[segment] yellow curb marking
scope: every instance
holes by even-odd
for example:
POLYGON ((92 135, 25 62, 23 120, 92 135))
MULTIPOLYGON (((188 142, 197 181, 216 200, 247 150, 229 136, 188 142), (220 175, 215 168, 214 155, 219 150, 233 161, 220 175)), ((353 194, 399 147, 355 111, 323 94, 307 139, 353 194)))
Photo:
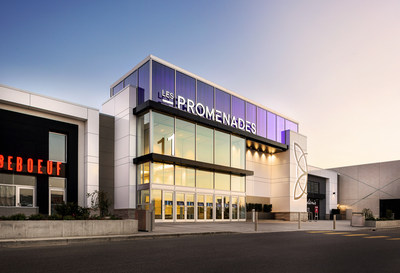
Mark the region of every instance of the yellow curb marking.
POLYGON ((400 238, 392 238, 388 239, 385 240, 391 240, 395 241, 396 240, 400 240, 400 238))
POLYGON ((356 236, 365 236, 369 234, 347 234, 349 235, 344 235, 342 236, 347 236, 351 237, 356 236))
POLYGON ((350 233, 348 232, 327 232, 329 233, 325 233, 323 234, 330 235, 341 235, 350 233))
POLYGON ((364 238, 368 238, 372 239, 377 238, 386 238, 390 236, 369 236, 367 237, 362 237, 364 238))

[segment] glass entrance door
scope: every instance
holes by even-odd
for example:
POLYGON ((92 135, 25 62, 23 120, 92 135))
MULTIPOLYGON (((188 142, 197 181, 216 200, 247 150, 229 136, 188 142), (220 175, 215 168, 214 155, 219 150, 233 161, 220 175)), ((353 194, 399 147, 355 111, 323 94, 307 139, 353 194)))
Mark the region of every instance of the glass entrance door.
POLYGON ((176 218, 179 222, 179 220, 184 220, 186 219, 185 214, 185 195, 182 193, 176 193, 176 218))
POLYGON ((164 219, 167 220, 173 220, 173 192, 164 192, 164 219))

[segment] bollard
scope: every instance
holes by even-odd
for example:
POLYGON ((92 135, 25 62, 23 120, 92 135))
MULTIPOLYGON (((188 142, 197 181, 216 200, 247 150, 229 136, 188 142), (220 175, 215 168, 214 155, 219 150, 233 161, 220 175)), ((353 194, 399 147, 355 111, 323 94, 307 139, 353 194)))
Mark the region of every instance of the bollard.
POLYGON ((298 213, 298 229, 302 228, 301 227, 301 219, 300 215, 301 215, 299 211, 298 213))
POLYGON ((252 209, 252 221, 254 224, 255 220, 255 209, 252 209))
POLYGON ((258 212, 255 212, 255 231, 258 231, 258 212))
POLYGON ((334 214, 333 217, 333 228, 335 231, 336 227, 336 214, 334 214))

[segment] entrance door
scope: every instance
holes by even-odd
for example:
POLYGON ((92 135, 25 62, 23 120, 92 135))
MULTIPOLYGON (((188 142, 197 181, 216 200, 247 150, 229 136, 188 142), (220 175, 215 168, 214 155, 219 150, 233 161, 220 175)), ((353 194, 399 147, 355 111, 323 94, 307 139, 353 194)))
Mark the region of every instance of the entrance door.
POLYGON ((186 219, 185 206, 185 195, 182 193, 176 193, 176 217, 177 221, 184 220, 186 219))
POLYGON ((56 214, 55 207, 60 204, 63 204, 65 200, 65 190, 51 189, 49 191, 49 215, 53 215, 56 214))
POLYGON ((173 220, 173 192, 164 192, 164 220, 173 220))

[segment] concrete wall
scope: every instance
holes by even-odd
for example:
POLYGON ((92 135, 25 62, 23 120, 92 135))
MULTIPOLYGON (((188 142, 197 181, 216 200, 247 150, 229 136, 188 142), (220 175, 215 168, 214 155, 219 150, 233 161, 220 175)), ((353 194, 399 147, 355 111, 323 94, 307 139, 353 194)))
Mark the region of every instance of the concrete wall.
POLYGON ((136 116, 133 115, 133 110, 136 106, 136 88, 131 86, 127 86, 116 95, 112 97, 106 102, 102 106, 101 112, 114 117, 115 119, 114 144, 114 209, 132 209, 136 208, 136 165, 133 164, 133 160, 136 156, 136 116))
POLYGON ((73 220, 45 221, 0 221, 0 239, 13 239, 36 238, 72 237, 79 236, 91 236, 114 235, 130 235, 138 232, 138 224, 137 220, 81 220, 77 221, 73 220))
POLYGON ((361 212, 363 208, 367 208, 371 209, 375 217, 379 217, 379 199, 400 199, 400 161, 392 161, 390 162, 386 162, 344 167, 330 169, 339 173, 339 198, 338 203, 343 207, 354 210, 352 212, 361 212))
POLYGON ((301 197, 299 185, 303 187, 307 184, 307 176, 302 176, 303 172, 301 170, 300 165, 305 169, 307 156, 300 158, 302 153, 301 149, 306 155, 307 151, 307 137, 289 130, 286 133, 286 139, 289 144, 289 148, 287 151, 273 155, 271 159, 271 201, 276 219, 295 220, 298 218, 298 212, 301 212, 304 219, 307 209, 307 195, 303 194, 301 197), (296 153, 299 160, 298 163, 296 159, 296 153), (298 199, 294 197, 299 197, 298 199))
POLYGON ((0 207, 0 216, 9 216, 17 214, 23 214, 27 216, 40 213, 39 212, 39 208, 37 207, 0 207))

